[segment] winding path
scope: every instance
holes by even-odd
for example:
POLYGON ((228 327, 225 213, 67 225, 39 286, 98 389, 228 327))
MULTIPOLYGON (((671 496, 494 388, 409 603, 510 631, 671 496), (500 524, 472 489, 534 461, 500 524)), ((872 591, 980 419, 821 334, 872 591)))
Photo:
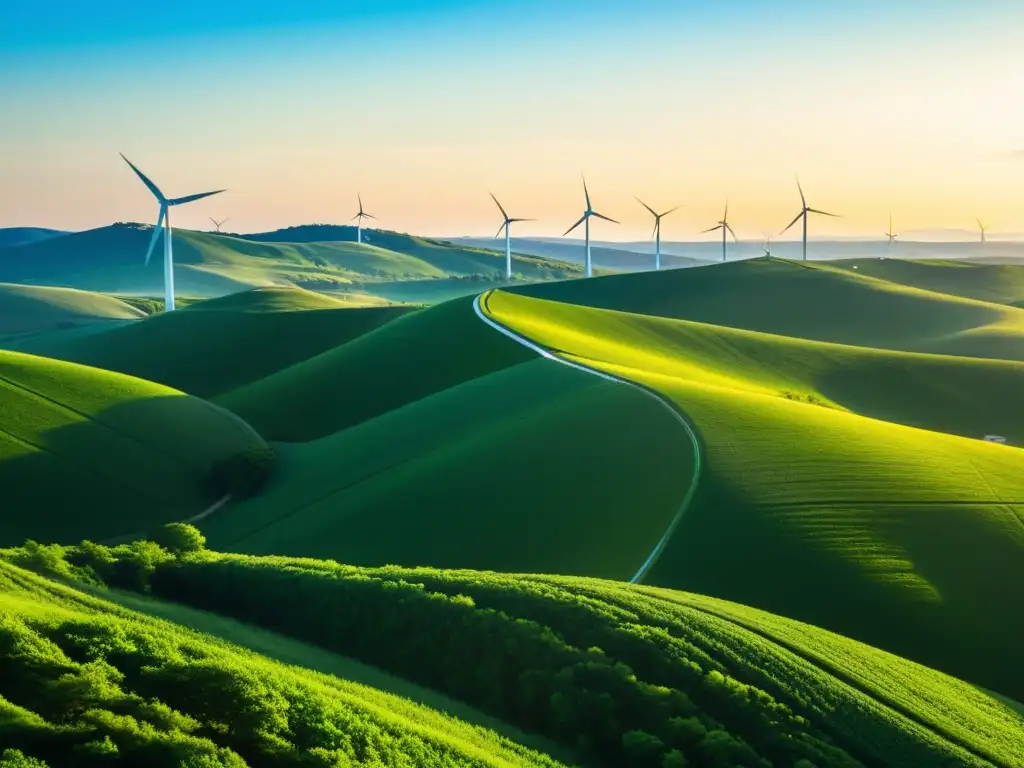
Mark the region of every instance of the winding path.
POLYGON ((681 522, 691 503, 698 485, 702 464, 702 456, 700 442, 689 422, 674 402, 649 387, 582 364, 565 359, 539 344, 519 334, 488 316, 485 310, 487 299, 493 291, 488 291, 476 296, 473 306, 477 316, 486 324, 514 341, 547 359, 601 378, 634 388, 655 399, 673 415, 683 428, 692 444, 694 459, 692 478, 682 502, 662 536, 644 562, 629 580, 632 585, 640 583, 656 563, 681 522))

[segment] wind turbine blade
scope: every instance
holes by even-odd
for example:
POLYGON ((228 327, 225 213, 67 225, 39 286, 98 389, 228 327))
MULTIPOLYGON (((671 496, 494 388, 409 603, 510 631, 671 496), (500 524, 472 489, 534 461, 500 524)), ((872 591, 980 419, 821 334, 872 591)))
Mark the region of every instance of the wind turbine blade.
POLYGON ((596 217, 613 223, 619 224, 619 222, 611 218, 599 213, 591 211, 591 215, 596 217))
POLYGON ((168 206, 174 206, 194 201, 224 192, 225 190, 218 190, 210 192, 200 193, 183 197, 169 200, 166 201, 168 206))
POLYGON ((125 161, 133 170, 151 192, 162 204, 166 202, 166 198, 156 185, 144 174, 121 153, 119 153, 125 161))
POLYGON ((162 226, 166 212, 166 207, 161 205, 157 223, 154 228, 154 231, 147 250, 144 264, 148 266, 153 250, 160 235, 162 230, 162 226))
POLYGON ((359 213, 363 215, 363 205, 361 199, 361 193, 357 192, 357 198, 359 206, 359 213))
POLYGON ((586 182, 584 177, 581 173, 581 177, 583 181, 587 210, 590 211, 592 207, 586 182))
POLYGON ((360 213, 358 213, 349 220, 357 220, 361 219, 364 214, 360 213))
POLYGON ((215 226, 219 227, 221 225, 216 220, 211 217, 209 217, 209 219, 215 226))
POLYGON ((682 207, 680 206, 676 206, 659 215, 658 218, 661 218, 666 216, 680 209, 682 207))
POLYGON ((660 219, 656 219, 654 227, 652 231, 651 239, 653 240, 657 234, 660 226, 660 219))
POLYGON ((638 203, 639 203, 651 213, 656 219, 659 218, 658 215, 652 208, 637 197, 635 197, 638 203))
POLYGON ((519 222, 529 222, 536 221, 536 219, 530 218, 509 218, 508 221, 512 223, 519 222))
POLYGON ((738 243, 738 239, 736 235, 731 226, 726 223, 724 225, 727 231, 733 236, 734 240, 734 241, 738 243))
POLYGON ((725 204, 724 214, 722 222, 727 222, 728 218, 729 202, 728 198, 725 204))
POLYGON ((499 228, 495 236, 494 235, 494 239, 496 239, 501 235, 503 230, 508 226, 508 220, 505 221, 499 228))
POLYGON ((802 207, 806 208, 807 206, 806 200, 802 188, 801 184, 798 177, 796 177, 796 182, 798 186, 798 191, 799 191, 802 203, 802 207))
POLYGON ((780 235, 783 234, 795 225, 800 219, 804 215, 804 211, 801 211, 790 223, 787 227, 780 232, 780 235))
POLYGON ((362 215, 363 217, 376 220, 378 218, 373 215, 363 212, 362 215))
POLYGON ((581 218, 564 233, 563 236, 566 236, 586 220, 588 214, 584 214, 581 218))
POLYGON ((834 217, 840 217, 839 215, 812 208, 807 208, 807 212, 834 217))
POLYGON ((711 228, 704 230, 700 232, 701 234, 713 232, 718 230, 722 228, 723 225, 721 223, 711 228))
POLYGON ((489 193, 501 212, 503 217, 506 221, 510 219, 509 218, 505 210, 496 197, 493 193, 489 193))

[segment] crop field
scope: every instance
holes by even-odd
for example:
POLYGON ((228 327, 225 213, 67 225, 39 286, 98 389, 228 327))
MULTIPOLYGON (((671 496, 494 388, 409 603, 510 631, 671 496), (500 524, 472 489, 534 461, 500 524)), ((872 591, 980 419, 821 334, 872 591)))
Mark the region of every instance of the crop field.
MULTIPOLYGON (((309 559, 267 558, 198 552, 176 557, 149 550, 154 569, 146 582, 155 596, 240 619, 452 696, 520 728, 576 749, 584 765, 706 766, 812 765, 823 766, 1016 766, 1024 759, 1024 719, 1008 702, 940 672, 800 622, 709 597, 593 579, 430 569, 362 568, 309 559)), ((140 545, 113 550, 7 551, 7 560, 72 575, 88 563, 92 575, 126 573, 115 564, 139 559, 140 545)))
POLYGON ((499 292, 487 296, 486 308, 493 318, 568 357, 650 386, 677 403, 700 433, 705 459, 696 497, 647 582, 731 599, 818 624, 1020 698, 1024 693, 1024 680, 1013 660, 1024 613, 1024 598, 1005 585, 1024 582, 1024 450, 906 427, 731 384, 742 364, 743 356, 735 356, 723 375, 707 376, 665 346, 660 368, 656 352, 664 336, 646 334, 646 348, 640 341, 645 325, 622 337, 611 330, 630 325, 627 314, 601 320, 602 312, 564 307, 499 292))
POLYGON ((159 313, 140 322, 111 329, 104 333, 73 336, 46 334, 8 342, 8 346, 24 351, 120 372, 153 381, 202 397, 213 397, 267 376, 351 340, 409 312, 410 308, 397 306, 353 308, 336 299, 295 288, 265 288, 200 302, 173 313, 159 313))
POLYGON ((0 352, 0 477, 4 509, 32 509, 32 514, 3 514, 0 518, 0 542, 10 545, 31 537, 52 541, 76 541, 88 535, 99 539, 143 529, 148 525, 192 516, 210 504, 201 482, 211 462, 265 444, 255 432, 235 416, 211 404, 157 384, 106 371, 12 352, 0 352))
MULTIPOLYGON (((556 766, 556 761, 490 731, 374 688, 280 662, 179 624, 146 615, 147 600, 134 600, 139 611, 45 580, 13 566, 0 563, 0 645, 4 653, 4 674, 0 679, 0 760, 6 765, 40 765, 17 761, 17 756, 35 758, 53 766, 93 766, 98 764, 240 766, 273 764, 283 766, 556 766)), ((289 647, 283 637, 274 646, 289 647)))
POLYGON ((223 511, 201 525, 215 548, 252 553, 293 554, 333 558, 359 564, 400 563, 598 575, 629 580, 649 555, 676 514, 693 474, 691 441, 657 401, 633 390, 537 359, 475 378, 330 436, 300 445, 280 446, 281 460, 270 485, 259 496, 223 511))
POLYGON ((113 297, 70 289, 6 284, 0 283, 0 334, 21 334, 67 328, 113 320, 133 320, 145 316, 141 311, 113 297))

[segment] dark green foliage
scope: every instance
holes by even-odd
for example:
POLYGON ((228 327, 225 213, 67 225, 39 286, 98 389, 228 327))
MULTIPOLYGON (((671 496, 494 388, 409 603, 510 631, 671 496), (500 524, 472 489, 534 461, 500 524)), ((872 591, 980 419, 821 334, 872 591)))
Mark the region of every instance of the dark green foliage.
MULTIPOLYGON (((473 754, 477 748, 458 741, 462 734, 444 732, 457 721, 431 721, 436 728, 417 728, 414 720, 387 711, 380 697, 364 703, 357 688, 274 664, 164 622, 154 621, 67 588, 47 587, 44 581, 0 563, 0 750, 0 768, 80 768, 118 764, 135 768, 242 768, 247 765, 272 767, 465 768, 487 765, 554 766, 548 757, 493 740, 497 761, 485 763, 473 754)), ((121 548, 114 560, 132 554, 121 548)), ((476 735, 476 746, 487 742, 476 735)))
POLYGON ((181 555, 199 551, 205 548, 206 540, 202 533, 194 526, 182 523, 171 523, 163 526, 151 535, 150 539, 174 555, 181 555))
POLYGON ((266 483, 275 463, 276 455, 273 449, 268 447, 253 448, 217 461, 213 462, 207 477, 208 488, 212 495, 219 497, 229 494, 237 500, 248 498, 258 493, 266 483))

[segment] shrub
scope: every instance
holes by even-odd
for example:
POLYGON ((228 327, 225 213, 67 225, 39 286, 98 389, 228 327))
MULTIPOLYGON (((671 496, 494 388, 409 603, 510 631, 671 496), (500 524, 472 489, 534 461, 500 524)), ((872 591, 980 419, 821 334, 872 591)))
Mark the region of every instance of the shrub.
POLYGON ((248 449, 212 463, 207 476, 207 485, 212 494, 219 497, 229 494, 238 499, 248 498, 259 492, 265 484, 274 466, 276 455, 271 447, 248 449))
POLYGON ((47 768, 47 764, 40 760, 27 756, 19 750, 13 749, 5 749, 0 756, 0 768, 47 768))
POLYGON ((199 551, 205 548, 206 540, 202 533, 194 526, 182 523, 171 523, 160 527, 149 538, 173 555, 180 555, 199 551))

